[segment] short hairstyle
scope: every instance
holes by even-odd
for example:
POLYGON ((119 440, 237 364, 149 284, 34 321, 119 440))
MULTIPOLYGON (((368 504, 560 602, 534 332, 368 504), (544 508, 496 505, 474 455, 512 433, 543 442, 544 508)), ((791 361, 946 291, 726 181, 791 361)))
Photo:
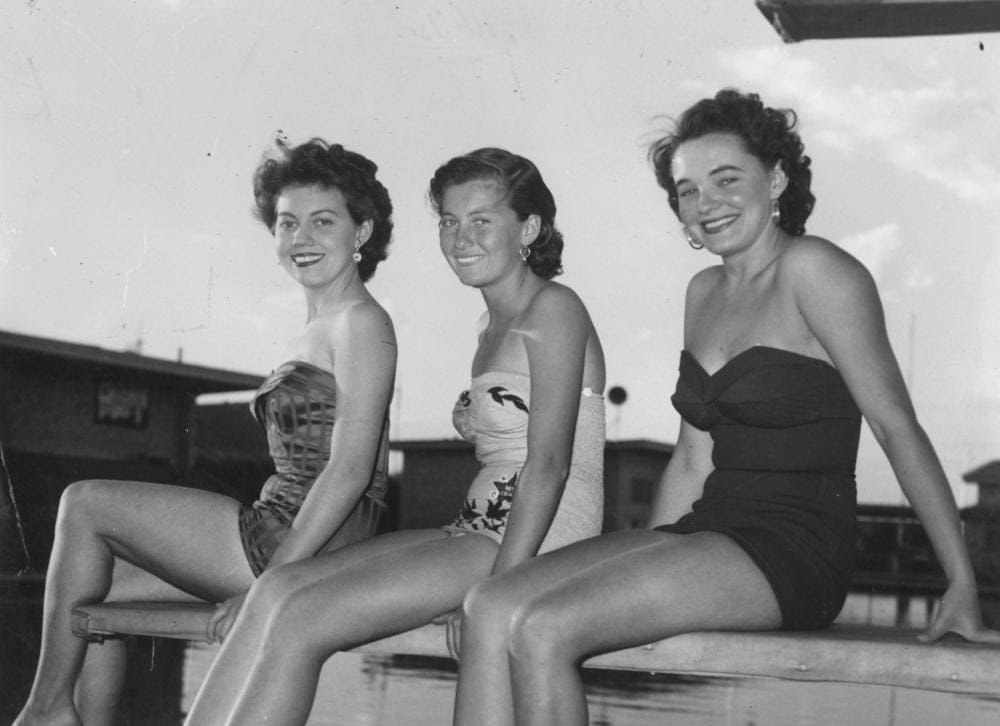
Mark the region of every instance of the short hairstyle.
POLYGON ((526 262, 534 273, 544 279, 551 279, 562 272, 561 259, 564 238, 555 225, 556 205, 552 194, 534 163, 527 159, 500 148, 482 148, 450 160, 437 169, 429 184, 429 197, 436 212, 440 214, 443 197, 447 188, 475 180, 490 180, 498 185, 506 203, 522 222, 533 214, 538 215, 541 221, 539 234, 529 246, 530 253, 526 262))
POLYGON ((814 208, 815 197, 810 190, 811 181, 810 158, 804 154, 804 146, 795 128, 798 116, 790 109, 776 109, 764 106, 759 96, 754 93, 743 94, 733 89, 722 89, 712 98, 702 99, 686 110, 674 124, 674 129, 651 146, 649 154, 659 185, 667 191, 669 203, 675 214, 679 213, 678 196, 671 169, 672 160, 679 146, 685 142, 713 133, 733 134, 742 140, 747 151, 770 168, 779 163, 788 180, 788 184, 779 199, 780 227, 792 236, 805 234, 805 223, 814 208))
POLYGON ((317 186, 324 189, 335 189, 343 195, 348 210, 354 223, 359 225, 368 220, 372 221, 372 233, 360 250, 362 258, 357 266, 361 281, 367 281, 372 277, 378 264, 387 257, 393 227, 392 216, 393 207, 387 190, 376 178, 377 165, 361 154, 347 150, 339 144, 328 145, 322 138, 314 138, 297 146, 289 146, 282 138, 276 138, 274 151, 265 157, 254 173, 255 215, 273 234, 275 230, 277 199, 286 187, 317 186))

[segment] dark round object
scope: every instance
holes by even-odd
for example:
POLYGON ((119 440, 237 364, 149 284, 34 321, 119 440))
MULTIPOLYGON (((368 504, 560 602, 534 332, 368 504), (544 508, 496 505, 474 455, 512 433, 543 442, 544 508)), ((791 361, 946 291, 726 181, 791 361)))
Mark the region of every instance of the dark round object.
POLYGON ((627 392, 622 386, 614 386, 608 390, 608 400, 615 405, 622 405, 627 399, 627 392))

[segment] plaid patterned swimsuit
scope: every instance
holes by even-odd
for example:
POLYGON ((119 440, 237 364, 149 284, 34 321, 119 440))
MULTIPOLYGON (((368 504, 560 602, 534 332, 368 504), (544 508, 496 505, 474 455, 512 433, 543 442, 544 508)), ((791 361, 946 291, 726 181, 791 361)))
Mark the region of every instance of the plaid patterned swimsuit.
MULTIPOLYGON (((265 431, 276 471, 264 484, 258 500, 240 511, 239 528, 245 552, 255 575, 263 571, 290 527, 312 485, 329 460, 331 439, 336 410, 336 381, 332 373, 304 361, 291 361, 280 366, 271 374, 258 390, 251 404, 252 412, 265 431)), ((386 416, 371 479, 355 509, 320 551, 326 551, 370 537, 376 529, 378 516, 383 508, 387 486, 388 420, 386 416)))

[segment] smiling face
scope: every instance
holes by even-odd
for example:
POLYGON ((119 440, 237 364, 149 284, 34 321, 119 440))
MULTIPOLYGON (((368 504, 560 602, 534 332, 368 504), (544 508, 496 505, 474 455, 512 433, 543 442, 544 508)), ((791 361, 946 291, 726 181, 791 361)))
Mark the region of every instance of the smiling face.
POLYGON ((371 221, 366 221, 359 226, 353 221, 340 190, 313 186, 292 186, 282 190, 276 201, 276 221, 274 233, 279 261, 294 279, 307 287, 322 287, 352 271, 355 266, 352 257, 356 241, 366 242, 371 233, 371 221))
POLYGON ((508 205, 501 190, 495 182, 488 180, 474 180, 445 188, 440 206, 439 236, 442 252, 458 277, 464 284, 479 288, 486 287, 528 270, 519 256, 520 247, 531 243, 538 234, 538 216, 532 215, 522 222, 508 205))
POLYGON ((741 138, 729 133, 712 133, 682 143, 674 153, 671 169, 678 196, 678 215, 693 237, 712 252, 723 255, 739 251, 751 245, 766 233, 777 229, 771 221, 771 204, 784 190, 787 180, 780 168, 770 169, 759 159, 747 151, 741 138))

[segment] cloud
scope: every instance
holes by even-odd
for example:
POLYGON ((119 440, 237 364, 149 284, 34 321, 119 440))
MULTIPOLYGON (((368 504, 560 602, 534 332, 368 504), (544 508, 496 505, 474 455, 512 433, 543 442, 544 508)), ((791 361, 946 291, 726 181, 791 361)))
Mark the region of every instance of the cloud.
POLYGON ((854 234, 840 240, 839 245, 863 263, 876 280, 882 280, 889 269, 896 261, 897 255, 902 246, 902 240, 898 223, 891 223, 854 234))
POLYGON ((934 72, 934 58, 925 59, 923 67, 908 75, 896 74, 886 77, 871 73, 861 81, 835 76, 832 69, 842 70, 840 62, 828 64, 793 54, 788 48, 753 49, 728 57, 723 63, 741 86, 763 89, 766 98, 791 99, 796 111, 808 124, 811 136, 843 150, 874 147, 881 150, 887 160, 897 167, 942 186, 963 200, 983 204, 1000 202, 1000 158, 992 152, 1000 147, 1000 100, 986 93, 986 88, 958 77, 943 77, 934 72), (887 86, 888 78, 894 79, 895 86, 887 86))

